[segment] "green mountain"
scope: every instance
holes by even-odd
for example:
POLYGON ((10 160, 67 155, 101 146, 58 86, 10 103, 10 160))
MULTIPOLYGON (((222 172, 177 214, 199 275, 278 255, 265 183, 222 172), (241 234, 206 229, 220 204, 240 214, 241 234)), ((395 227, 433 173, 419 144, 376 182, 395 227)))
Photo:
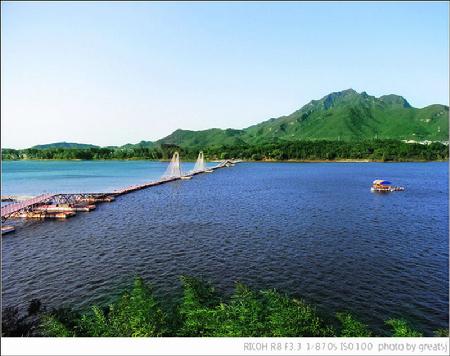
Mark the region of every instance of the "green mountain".
MULTIPOLYGON (((289 115, 270 119, 242 130, 214 128, 200 131, 178 130, 156 142, 142 141, 136 144, 126 144, 120 148, 152 148, 163 145, 174 145, 198 149, 217 146, 238 146, 246 144, 261 144, 280 141, 317 140, 324 139, 330 140, 353 141, 376 138, 381 139, 409 140, 418 141, 449 141, 449 106, 436 104, 421 108, 413 108, 404 97, 392 94, 382 96, 378 98, 370 95, 365 92, 359 93, 352 89, 342 91, 331 93, 319 100, 313 100, 298 110, 289 115)), ((56 148, 92 148, 96 145, 61 142, 51 144, 34 146, 35 149, 56 148)))
POLYGON ((293 113, 287 116, 269 120, 245 129, 249 140, 280 138, 288 140, 310 139, 351 140, 356 140, 378 138, 383 139, 448 141, 449 128, 448 117, 449 107, 442 105, 431 105, 421 109, 413 108, 403 97, 395 95, 386 95, 378 98, 369 95, 365 92, 359 93, 351 89, 332 93, 319 100, 314 100, 293 113))
POLYGON ((30 148, 36 149, 40 149, 59 148, 70 148, 83 149, 92 148, 96 148, 100 147, 95 145, 89 144, 71 143, 69 142, 56 142, 58 143, 44 144, 40 145, 36 145, 30 148))
POLYGON ((155 143, 151 141, 145 141, 143 140, 136 144, 133 144, 129 143, 119 147, 122 148, 134 148, 138 147, 145 148, 151 148, 155 147, 155 143))
POLYGON ((283 140, 316 140, 321 139, 351 141, 376 138, 383 139, 410 140, 421 141, 425 140, 436 141, 448 141, 449 129, 449 107, 442 105, 431 105, 421 109, 413 108, 403 97, 391 94, 377 98, 369 95, 365 92, 359 93, 351 89, 335 92, 328 95, 319 100, 312 101, 290 115, 270 119, 242 130, 225 129, 214 129, 199 131, 177 130, 170 135, 158 141, 157 144, 168 143, 186 147, 202 147, 224 145, 250 144, 283 140))
POLYGON ((227 145, 234 146, 241 144, 245 144, 245 140, 242 138, 246 135, 243 130, 227 129, 224 130, 216 128, 200 131, 180 130, 181 129, 175 131, 170 135, 157 141, 158 144, 173 144, 186 147, 203 147, 227 145))

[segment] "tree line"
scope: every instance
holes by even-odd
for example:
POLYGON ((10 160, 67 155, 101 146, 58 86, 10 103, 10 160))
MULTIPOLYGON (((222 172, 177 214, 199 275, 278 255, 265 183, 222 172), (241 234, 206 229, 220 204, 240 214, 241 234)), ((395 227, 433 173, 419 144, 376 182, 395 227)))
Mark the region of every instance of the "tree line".
POLYGON ((2 159, 7 160, 34 159, 54 159, 67 160, 74 159, 89 160, 130 159, 163 160, 170 159, 175 151, 179 151, 183 160, 195 160, 199 151, 203 149, 206 159, 210 160, 225 159, 238 159, 259 161, 264 160, 329 160, 352 159, 365 159, 379 161, 420 161, 449 160, 449 146, 438 142, 425 145, 414 143, 410 144, 394 140, 368 140, 351 142, 322 140, 314 141, 286 141, 278 140, 273 142, 264 142, 256 144, 243 144, 231 146, 222 145, 212 146, 206 148, 197 146, 187 147, 167 144, 151 147, 138 146, 126 147, 114 147, 79 149, 72 148, 24 149, 20 150, 10 149, 2 149, 2 159))
MULTIPOLYGON (((17 308, 9 308, 3 312, 2 323, 2 336, 98 337, 153 337, 166 336, 215 337, 219 336, 236 337, 332 337, 336 336, 349 337, 389 336, 400 337, 418 337, 424 334, 416 330, 405 319, 388 319, 385 323, 385 332, 379 336, 365 324, 347 312, 339 312, 332 316, 323 316, 312 306, 300 299, 296 299, 272 289, 260 291, 255 291, 237 282, 233 295, 225 300, 211 284, 193 277, 182 276, 183 296, 175 303, 170 304, 155 297, 150 287, 140 278, 135 279, 133 287, 107 306, 92 306, 89 311, 81 313, 67 308, 61 308, 46 311, 37 300, 32 301, 25 316, 19 316, 17 308)), ((434 332, 435 336, 448 337, 448 329, 439 329, 434 332)))

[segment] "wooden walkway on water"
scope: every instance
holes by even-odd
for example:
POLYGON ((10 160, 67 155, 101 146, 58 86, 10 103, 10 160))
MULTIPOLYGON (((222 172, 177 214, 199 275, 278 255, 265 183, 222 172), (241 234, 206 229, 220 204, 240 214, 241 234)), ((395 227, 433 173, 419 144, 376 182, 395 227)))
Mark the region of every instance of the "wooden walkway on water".
POLYGON ((6 206, 1 208, 1 215, 2 219, 8 216, 21 210, 45 203, 46 202, 50 200, 54 195, 52 194, 46 194, 38 196, 37 196, 31 199, 23 201, 19 203, 11 204, 6 205, 6 206))
POLYGON ((138 185, 134 185, 113 191, 110 195, 120 195, 143 189, 150 187, 159 185, 174 181, 183 179, 183 177, 187 177, 192 176, 203 173, 208 170, 214 170, 225 167, 229 164, 234 164, 239 162, 233 161, 224 161, 217 165, 201 171, 195 171, 183 176, 183 175, 176 177, 168 177, 162 178, 158 180, 145 183, 138 185))
MULTIPOLYGON (((240 162, 240 161, 225 160, 215 166, 206 168, 202 170, 193 171, 186 175, 182 175, 170 177, 162 177, 161 179, 142 184, 129 186, 109 193, 68 193, 46 194, 40 195, 20 202, 9 204, 1 208, 1 214, 2 224, 9 218, 25 217, 38 218, 60 218, 74 215, 72 207, 82 203, 87 203, 113 201, 115 197, 154 186, 160 185, 207 172, 212 170, 213 171, 220 168, 228 167, 240 162), (70 213, 58 212, 47 212, 44 207, 52 203, 67 205, 67 209, 70 213)), ((14 231, 13 226, 2 226, 2 234, 8 232, 14 231)))

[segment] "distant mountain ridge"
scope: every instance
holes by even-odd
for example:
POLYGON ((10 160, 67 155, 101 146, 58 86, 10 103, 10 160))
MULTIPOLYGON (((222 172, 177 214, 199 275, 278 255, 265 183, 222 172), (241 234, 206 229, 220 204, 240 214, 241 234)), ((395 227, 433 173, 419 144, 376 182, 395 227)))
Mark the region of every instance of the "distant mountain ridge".
POLYGON ((382 96, 378 98, 369 95, 365 92, 359 93, 351 89, 332 93, 319 100, 313 100, 292 114, 263 122, 245 129, 248 140, 275 138, 290 140, 326 139, 333 140, 339 139, 347 141, 376 138, 383 139, 448 141, 448 107, 443 105, 431 105, 421 109, 413 108, 403 97, 391 94, 382 96))
MULTIPOLYGON (((418 109, 411 106, 406 99, 401 96, 392 94, 376 97, 363 92, 359 93, 352 89, 348 89, 331 93, 318 100, 313 100, 298 110, 289 115, 270 119, 242 130, 213 128, 199 131, 184 130, 178 129, 171 134, 155 142, 143 141, 137 144, 128 144, 121 147, 151 147, 164 144, 175 145, 185 147, 231 146, 269 142, 281 140, 291 141, 302 140, 337 140, 354 141, 368 139, 387 139, 425 141, 449 141, 449 106, 437 104, 418 109)), ((86 148, 99 146, 61 142, 54 144, 34 146, 33 148, 65 147, 86 148)))
POLYGON ((203 146, 222 145, 233 146, 246 143, 245 137, 245 133, 243 130, 229 129, 224 129, 213 128, 211 129, 196 131, 184 130, 178 129, 168 136, 155 142, 158 144, 174 144, 180 146, 203 146))
POLYGON ((36 149, 60 148, 74 148, 81 149, 93 148, 97 148, 101 147, 96 145, 90 144, 84 144, 67 142, 63 141, 64 142, 61 142, 46 144, 32 146, 31 148, 36 149))

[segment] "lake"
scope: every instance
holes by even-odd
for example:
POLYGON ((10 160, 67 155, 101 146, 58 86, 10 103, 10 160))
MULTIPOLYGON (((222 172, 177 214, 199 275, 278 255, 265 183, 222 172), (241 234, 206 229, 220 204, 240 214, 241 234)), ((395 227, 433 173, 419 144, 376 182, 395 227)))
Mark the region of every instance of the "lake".
MULTIPOLYGON (((52 161, 6 161, 2 163, 2 195, 37 195, 47 193, 107 192, 132 185, 145 183, 160 178, 167 168, 168 162, 141 161, 52 161)), ((182 162, 182 171, 190 171, 194 166, 194 162, 182 162)), ((209 162, 208 166, 216 165, 209 162)))
MULTIPOLYGON (((114 203, 97 204, 97 210, 62 221, 21 221, 16 232, 2 238, 3 306, 25 306, 33 298, 39 298, 48 307, 64 305, 83 309, 95 303, 105 303, 131 284, 134 276, 139 275, 152 284, 157 295, 173 299, 181 293, 179 275, 186 274, 202 277, 212 282, 226 294, 231 293, 237 280, 257 289, 274 288, 312 303, 325 313, 349 310, 378 333, 385 333, 384 319, 402 316, 427 335, 439 328, 448 328, 449 251, 448 238, 448 162, 427 163, 244 163, 209 174, 199 175, 188 181, 178 181, 118 197, 114 203), (370 193, 370 184, 375 179, 387 179, 398 185, 407 187, 405 191, 386 194, 370 193)), ((168 163, 141 161, 68 162, 62 161, 3 162, 3 194, 38 194, 48 192, 106 191, 155 179, 164 172, 168 163)))

